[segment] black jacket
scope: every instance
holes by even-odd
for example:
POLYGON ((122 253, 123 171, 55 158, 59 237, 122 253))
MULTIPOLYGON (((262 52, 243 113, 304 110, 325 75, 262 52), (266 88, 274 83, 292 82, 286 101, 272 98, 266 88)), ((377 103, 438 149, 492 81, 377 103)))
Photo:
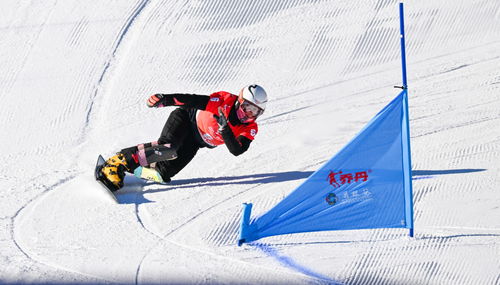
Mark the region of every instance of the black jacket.
MULTIPOLYGON (((188 111, 194 136, 201 147, 206 147, 213 148, 214 146, 209 145, 202 139, 197 127, 196 116, 197 110, 205 110, 211 96, 204 95, 188 94, 162 94, 162 104, 165 106, 178 106, 188 111)), ((222 129, 220 133, 228 149, 233 155, 237 156, 247 151, 252 141, 244 136, 235 137, 232 131, 228 126, 227 128, 222 129)), ((238 118, 236 112, 238 101, 236 100, 234 105, 230 109, 228 119, 233 126, 244 124, 238 118)))

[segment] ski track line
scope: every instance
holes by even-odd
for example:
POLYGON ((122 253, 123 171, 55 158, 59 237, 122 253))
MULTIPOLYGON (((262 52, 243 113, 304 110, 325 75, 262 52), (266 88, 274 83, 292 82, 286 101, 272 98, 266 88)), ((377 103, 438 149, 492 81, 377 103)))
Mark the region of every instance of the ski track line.
MULTIPOLYGON (((272 100, 270 102, 275 102, 283 100, 289 100, 290 98, 304 95, 313 91, 317 91, 349 82, 361 80, 379 74, 387 73, 386 69, 381 69, 378 71, 366 73, 350 78, 329 83, 325 85, 308 89, 272 100)), ((442 59, 454 55, 477 50, 482 48, 496 45, 500 42, 496 41, 490 43, 463 49, 426 59, 420 59, 413 64, 419 65, 428 64, 429 59, 430 60, 442 59)), ((348 97, 366 93, 388 87, 385 85, 383 86, 373 86, 369 89, 356 91, 355 93, 351 93, 343 97, 336 97, 332 99, 327 99, 317 104, 308 106, 301 108, 303 109, 348 97)), ((416 81, 422 81, 436 76, 458 70, 459 69, 455 67, 450 70, 441 71, 434 73, 428 73, 424 76, 413 79, 416 81)), ((465 64, 463 67, 468 67, 473 66, 493 60, 497 59, 500 57, 495 55, 465 64)), ((262 122, 296 111, 295 110, 274 115, 263 120, 262 122)))
MULTIPOLYGON (((24 256, 33 261, 53 268, 94 278, 110 282, 112 282, 101 277, 76 271, 62 266, 40 261, 27 252, 29 251, 25 249, 17 241, 15 232, 16 230, 15 223, 20 214, 25 209, 32 204, 36 205, 42 197, 53 190, 66 184, 84 173, 83 171, 78 173, 62 179, 62 180, 48 187, 43 192, 38 194, 23 205, 15 214, 11 219, 11 227, 10 232, 14 243, 24 256)), ((137 17, 150 0, 143 0, 136 8, 128 18, 125 24, 122 28, 118 36, 110 57, 104 68, 95 88, 94 93, 90 100, 91 100, 82 132, 78 141, 83 141, 88 131, 90 124, 90 119, 96 99, 108 70, 112 62, 116 56, 116 53, 125 36, 125 35, 137 17)), ((47 146, 42 146, 38 148, 37 153, 43 154, 45 149, 50 148, 47 146)), ((40 34, 43 29, 40 29, 39 35, 40 34)))
MULTIPOLYGON (((359 256, 348 268, 344 269, 346 277, 347 284, 374 284, 401 281, 401 270, 406 272, 406 278, 412 275, 413 277, 418 275, 420 279, 424 276, 427 284, 431 281, 432 273, 437 263, 425 260, 420 262, 412 263, 397 263, 400 261, 396 257, 403 254, 415 255, 422 245, 394 244, 388 244, 384 246, 377 246, 368 248, 366 252, 359 256)), ((439 251, 432 254, 437 256, 451 245, 446 244, 447 238, 436 237, 434 246, 439 251)), ((381 232, 380 235, 393 235, 381 232)))
POLYGON ((266 271, 274 273, 277 271, 285 275, 293 274, 299 277, 304 278, 304 277, 308 278, 312 281, 325 281, 330 284, 335 281, 328 278, 329 277, 324 277, 312 275, 312 276, 303 272, 286 271, 282 269, 270 268, 264 265, 260 265, 256 264, 246 261, 217 254, 209 251, 203 250, 199 248, 193 247, 173 241, 174 240, 165 239, 165 241, 182 248, 200 253, 214 257, 219 259, 223 259, 232 262, 236 262, 241 264, 247 267, 251 266, 266 271))
POLYGON ((324 279, 298 272, 294 272, 286 271, 282 269, 271 269, 267 266, 255 264, 250 262, 238 259, 232 258, 198 248, 189 246, 185 244, 182 244, 166 238, 167 237, 163 237, 163 239, 153 246, 151 250, 141 261, 141 263, 137 269, 135 284, 139 284, 139 277, 142 263, 162 242, 167 242, 190 251, 193 251, 204 255, 208 255, 215 258, 220 259, 226 260, 232 262, 236 262, 246 267, 252 267, 260 269, 264 271, 269 271, 273 273, 277 271, 285 275, 294 274, 302 278, 306 277, 311 279, 311 281, 332 281, 326 278, 324 279))
POLYGON ((154 250, 161 245, 161 242, 166 241, 166 238, 179 230, 193 221, 200 216, 210 211, 216 207, 225 203, 240 195, 249 191, 264 184, 265 183, 261 183, 241 191, 231 196, 224 199, 193 216, 183 223, 175 228, 171 230, 167 233, 163 235, 155 233, 155 232, 149 229, 142 223, 142 219, 140 217, 139 206, 136 207, 136 214, 137 218, 141 225, 146 231, 151 233, 160 238, 160 240, 154 245, 151 248, 143 257, 140 262, 137 269, 136 276, 136 284, 138 284, 138 280, 141 268, 144 261, 154 250))
POLYGON ((456 129, 466 127, 473 125, 478 125, 482 123, 498 120, 500 119, 500 115, 499 117, 489 118, 483 118, 472 120, 467 121, 462 123, 458 123, 442 127, 443 128, 432 130, 427 132, 412 136, 412 138, 417 138, 444 132, 449 131, 453 131, 456 129))
POLYGON ((117 53, 127 33, 135 21, 150 1, 151 0, 142 0, 136 7, 132 12, 125 23, 122 27, 116 39, 115 44, 108 59, 96 84, 93 94, 90 98, 90 103, 88 107, 87 113, 85 117, 85 121, 83 129, 81 133, 79 141, 84 141, 88 134, 91 122, 91 119, 93 112, 96 101, 101 101, 96 99, 102 88, 110 70, 112 63, 117 57, 117 53))
MULTIPOLYGON (((228 203, 228 202, 241 195, 261 186, 266 185, 265 183, 260 183, 251 187, 250 187, 222 200, 190 218, 182 224, 178 226, 174 229, 163 235, 155 233, 153 230, 149 229, 144 225, 140 216, 139 208, 139 204, 136 202, 136 215, 139 222, 146 231, 160 238, 160 239, 143 257, 137 269, 136 276, 136 284, 139 284, 139 277, 143 263, 149 255, 153 253, 156 248, 160 246, 162 242, 166 241, 176 245, 202 253, 221 258, 239 262, 248 266, 249 264, 255 267, 268 269, 267 267, 254 264, 244 260, 234 259, 221 255, 207 251, 202 250, 198 248, 191 247, 187 245, 182 245, 172 240, 166 238, 194 221, 199 217, 208 213, 216 208, 228 203)), ((313 280, 336 282, 338 282, 330 279, 319 278, 316 274, 305 274, 306 271, 302 271, 298 272, 293 272, 299 276, 310 278, 313 280)), ((233 228, 235 221, 231 221, 226 224, 225 228, 233 228)), ((217 233, 221 233, 220 229, 214 232, 213 231, 209 234, 217 237, 217 233)), ((296 270, 297 271, 295 267, 287 267, 296 270)), ((239 213, 238 213, 232 216, 239 216, 239 213)), ((140 195, 137 193, 136 198, 140 195)), ((221 239, 215 238, 216 241, 221 239)), ((278 261, 283 264, 279 259, 278 261)))
MULTIPOLYGON (((349 78, 332 82, 321 86, 315 87, 275 99, 270 101, 272 103, 284 100, 288 100, 294 97, 301 96, 314 91, 318 91, 323 89, 353 81, 358 81, 369 78, 375 75, 387 73, 388 69, 381 69, 377 71, 365 73, 349 78)), ((452 52, 424 59, 420 59, 412 63, 417 66, 422 65, 429 64, 429 61, 434 60, 443 59, 450 56, 474 51, 476 52, 483 48, 498 45, 500 41, 494 41, 489 43, 459 50, 452 52)), ((341 97, 333 98, 333 100, 325 100, 323 103, 341 99, 382 89, 389 86, 375 86, 371 85, 371 88, 350 93, 347 95, 341 97)), ((416 86, 419 81, 425 81, 435 76, 450 72, 450 70, 446 71, 441 71, 433 73, 427 73, 412 80, 416 81, 411 86, 416 86)), ((492 56, 471 62, 466 64, 467 67, 473 66, 493 60, 498 59, 500 56, 492 55, 492 56)), ((280 116, 275 114, 274 116, 264 119, 263 121, 280 116)), ((390 71, 398 71, 399 67, 390 69, 390 71)), ((413 121, 418 118, 412 118, 413 121)))
POLYGON ((20 252, 27 258, 32 262, 44 265, 54 269, 72 273, 100 280, 111 282, 110 280, 107 280, 101 277, 77 271, 60 265, 42 261, 30 254, 28 250, 23 248, 17 240, 16 235, 16 226, 17 220, 20 216, 23 211, 31 206, 32 207, 36 207, 36 204, 40 202, 43 197, 48 194, 53 190, 66 184, 70 182, 83 173, 77 173, 64 178, 52 185, 46 187, 46 188, 43 192, 39 193, 22 206, 15 214, 14 216, 7 218, 10 219, 10 232, 12 240, 20 252))
MULTIPOLYGON (((257 265, 247 261, 231 258, 225 256, 186 245, 185 245, 166 238, 169 236, 196 220, 198 217, 203 215, 226 203, 240 195, 263 185, 266 183, 261 183, 241 191, 213 205, 201 212, 190 218, 182 224, 178 226, 174 229, 163 235, 156 234, 151 230, 145 227, 139 215, 138 207, 136 207, 137 211, 136 213, 138 220, 145 229, 146 231, 151 233, 160 238, 160 240, 154 245, 151 248, 144 256, 141 261, 137 269, 136 276, 136 280, 135 284, 139 284, 139 278, 143 262, 146 260, 149 255, 153 253, 155 249, 161 246, 162 242, 168 242, 180 247, 222 259, 233 261, 243 264, 246 266, 250 266, 254 267, 268 271, 276 271, 276 269, 269 269, 267 266, 257 265)), ((327 281, 317 277, 298 272, 292 272, 303 278, 311 278, 311 280, 327 281)), ((290 272, 286 272, 280 268, 280 272, 290 274, 290 272)))
POLYGON ((57 1, 55 1, 46 17, 40 25, 36 26, 38 30, 35 37, 31 40, 26 43, 30 45, 28 49, 24 54, 25 55, 22 59, 19 65, 16 65, 17 69, 16 67, 13 71, 7 73, 7 81, 9 85, 3 87, 0 93, 0 98, 7 94, 15 83, 16 82, 20 72, 23 70, 31 54, 33 49, 38 41, 50 18, 51 18, 57 4, 57 1))

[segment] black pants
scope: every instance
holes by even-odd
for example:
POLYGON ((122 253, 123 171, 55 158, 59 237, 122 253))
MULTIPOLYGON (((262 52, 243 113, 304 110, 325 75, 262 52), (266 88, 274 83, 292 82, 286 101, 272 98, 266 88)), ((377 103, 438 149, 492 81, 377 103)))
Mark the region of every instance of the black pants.
MULTIPOLYGON (((172 111, 163 128, 160 136, 158 140, 158 144, 165 144, 170 143, 177 152, 177 158, 172 160, 157 162, 155 168, 160 174, 164 181, 168 181, 188 164, 193 159, 200 147, 204 147, 199 142, 199 138, 196 137, 197 133, 197 130, 192 121, 193 115, 193 110, 189 111, 178 107, 176 110, 172 111)), ((121 150, 125 156, 131 172, 133 173, 134 169, 140 165, 132 159, 132 155, 138 151, 137 146, 135 146, 121 150)))

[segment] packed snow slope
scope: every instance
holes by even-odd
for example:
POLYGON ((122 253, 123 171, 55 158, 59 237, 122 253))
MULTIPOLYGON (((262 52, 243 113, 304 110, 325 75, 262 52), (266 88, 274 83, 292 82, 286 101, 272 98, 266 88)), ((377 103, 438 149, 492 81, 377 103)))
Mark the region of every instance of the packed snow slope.
POLYGON ((405 230, 389 229, 306 233, 271 237, 238 248, 236 242, 242 202, 253 202, 255 216, 271 208, 346 144, 365 124, 399 92, 392 86, 401 84, 398 2, 393 0, 359 1, 258 0, 176 1, 41 1, 9 0, 0 2, 0 150, 0 282, 151 283, 302 284, 306 283, 379 284, 500 284, 500 2, 496 0, 473 1, 433 0, 411 1, 405 4, 416 236, 410 239, 405 230), (144 104, 150 94, 176 92, 207 94, 221 90, 237 93, 242 86, 253 83, 264 85, 270 97, 267 110, 259 121, 259 133, 246 154, 234 158, 223 145, 213 150, 202 149, 194 160, 167 185, 152 184, 127 176, 127 186, 118 193, 119 205, 111 203, 92 179, 97 154, 108 156, 124 147, 155 140, 172 108, 150 109, 144 104))

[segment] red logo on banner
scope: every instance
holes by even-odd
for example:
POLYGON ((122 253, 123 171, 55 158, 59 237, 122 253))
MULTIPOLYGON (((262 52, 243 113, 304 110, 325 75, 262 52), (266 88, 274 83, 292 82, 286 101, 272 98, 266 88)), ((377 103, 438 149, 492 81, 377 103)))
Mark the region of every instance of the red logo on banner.
POLYGON ((336 172, 332 171, 331 170, 327 177, 327 181, 335 188, 337 188, 345 184, 350 184, 354 182, 359 182, 363 181, 363 182, 368 180, 368 173, 372 171, 364 171, 352 173, 344 173, 341 171, 336 172))

